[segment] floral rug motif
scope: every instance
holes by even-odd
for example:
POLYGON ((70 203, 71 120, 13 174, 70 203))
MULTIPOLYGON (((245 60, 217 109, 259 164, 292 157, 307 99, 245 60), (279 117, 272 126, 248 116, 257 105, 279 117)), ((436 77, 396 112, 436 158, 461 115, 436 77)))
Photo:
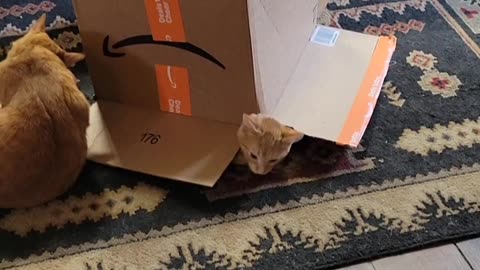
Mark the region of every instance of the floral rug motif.
MULTIPOLYGON (((326 11, 319 18, 319 23, 373 35, 396 35, 398 42, 374 115, 359 149, 348 149, 308 138, 295 145, 290 156, 269 176, 254 176, 244 168, 231 165, 214 188, 206 189, 88 162, 76 185, 67 194, 48 204, 30 209, 0 211, 0 267, 6 269, 252 269, 324 269, 346 265, 379 256, 394 254, 426 245, 480 234, 480 42, 479 3, 475 0, 331 0, 326 11)), ((56 0, 2 0, 0 4, 0 59, 6 56, 11 42, 27 31, 31 24, 43 13, 47 13, 48 32, 59 45, 69 50, 82 51, 82 44, 71 2, 56 0)), ((82 89, 93 100, 93 88, 85 64, 74 69, 82 89)))

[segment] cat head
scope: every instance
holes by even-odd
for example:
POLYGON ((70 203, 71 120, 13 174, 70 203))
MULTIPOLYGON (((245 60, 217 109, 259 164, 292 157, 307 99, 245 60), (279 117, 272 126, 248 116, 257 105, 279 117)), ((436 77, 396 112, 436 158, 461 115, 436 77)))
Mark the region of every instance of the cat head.
POLYGON ((287 156, 290 151, 292 144, 298 142, 303 138, 303 134, 293 129, 283 125, 274 119, 258 114, 244 114, 242 124, 239 129, 237 134, 241 151, 248 163, 250 169, 253 173, 263 175, 268 173, 280 162, 287 156))
POLYGON ((76 63, 83 60, 86 56, 82 53, 68 52, 64 50, 50 38, 46 32, 46 16, 44 13, 39 19, 30 29, 25 35, 12 43, 12 47, 8 53, 8 57, 14 57, 18 55, 26 54, 30 51, 35 47, 40 46, 49 50, 59 57, 64 63, 68 67, 74 67, 76 63))

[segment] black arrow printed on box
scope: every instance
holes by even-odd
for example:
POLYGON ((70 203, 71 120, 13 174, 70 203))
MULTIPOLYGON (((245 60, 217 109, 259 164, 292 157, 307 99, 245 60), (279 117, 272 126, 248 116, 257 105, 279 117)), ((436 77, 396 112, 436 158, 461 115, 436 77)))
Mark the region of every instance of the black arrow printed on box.
MULTIPOLYGON (((200 56, 212 62, 220 67, 225 70, 227 68, 220 61, 210 54, 204 50, 190 43, 186 42, 157 41, 154 40, 152 35, 140 35, 127 38, 119 41, 112 45, 112 49, 118 49, 129 46, 148 44, 158 45, 165 46, 174 47, 180 49, 185 50, 200 56)), ((108 35, 104 38, 103 45, 103 54, 108 57, 121 57, 125 56, 125 53, 119 53, 110 51, 109 42, 110 37, 108 35)))

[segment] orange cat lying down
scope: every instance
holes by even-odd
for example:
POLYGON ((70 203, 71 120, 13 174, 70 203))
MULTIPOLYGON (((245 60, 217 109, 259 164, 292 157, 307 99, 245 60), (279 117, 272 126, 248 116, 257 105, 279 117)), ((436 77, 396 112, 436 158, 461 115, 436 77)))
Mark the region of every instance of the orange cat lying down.
POLYGON ((45 18, 44 14, 25 36, 15 41, 5 60, 0 63, 0 102, 3 106, 0 110, 0 208, 30 207, 52 199, 66 191, 76 180, 86 160, 86 129, 89 123, 89 103, 77 86, 76 78, 68 68, 85 58, 84 54, 67 52, 50 39, 45 30, 45 18))

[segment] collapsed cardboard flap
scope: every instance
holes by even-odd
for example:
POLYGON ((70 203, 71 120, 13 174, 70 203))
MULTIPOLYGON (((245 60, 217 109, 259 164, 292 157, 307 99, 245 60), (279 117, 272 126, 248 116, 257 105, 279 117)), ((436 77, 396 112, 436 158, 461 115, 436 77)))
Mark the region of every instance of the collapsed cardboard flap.
POLYGON ((325 139, 342 144, 356 147, 360 140, 367 125, 381 89, 395 45, 395 38, 371 36, 350 31, 335 29, 339 34, 335 44, 331 46, 327 46, 310 42, 306 46, 297 67, 272 115, 278 120, 310 136, 325 139))
POLYGON ((211 187, 215 184, 238 150, 238 145, 236 137, 237 126, 225 124, 215 121, 210 121, 167 113, 105 101, 100 101, 91 106, 90 119, 91 124, 87 131, 88 147, 88 159, 99 163, 131 170, 153 175, 211 187))

